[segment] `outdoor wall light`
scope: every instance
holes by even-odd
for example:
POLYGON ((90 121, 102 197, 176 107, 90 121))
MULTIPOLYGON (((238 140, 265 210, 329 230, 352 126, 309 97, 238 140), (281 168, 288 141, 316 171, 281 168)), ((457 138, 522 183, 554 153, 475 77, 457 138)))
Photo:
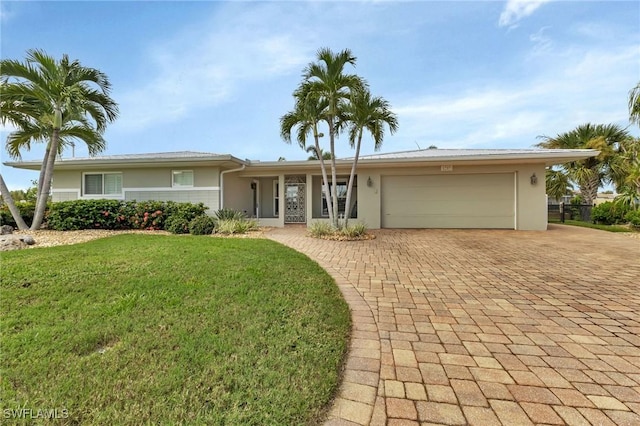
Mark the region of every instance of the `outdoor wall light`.
POLYGON ((372 177, 368 177, 367 181, 367 185, 368 187, 372 187, 373 186, 373 182, 371 178, 372 177))
POLYGON ((535 173, 534 172, 530 178, 530 181, 531 185, 536 185, 538 181, 538 179, 535 173))

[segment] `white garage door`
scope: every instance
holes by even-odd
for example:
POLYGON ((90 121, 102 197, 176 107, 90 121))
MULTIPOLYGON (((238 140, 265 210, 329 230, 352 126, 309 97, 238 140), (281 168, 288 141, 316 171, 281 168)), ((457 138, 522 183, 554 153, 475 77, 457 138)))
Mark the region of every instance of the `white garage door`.
POLYGON ((514 211, 515 207, 514 174, 510 173, 497 174, 449 175, 414 176, 383 176, 381 189, 382 227, 387 228, 501 228, 514 229, 514 211))

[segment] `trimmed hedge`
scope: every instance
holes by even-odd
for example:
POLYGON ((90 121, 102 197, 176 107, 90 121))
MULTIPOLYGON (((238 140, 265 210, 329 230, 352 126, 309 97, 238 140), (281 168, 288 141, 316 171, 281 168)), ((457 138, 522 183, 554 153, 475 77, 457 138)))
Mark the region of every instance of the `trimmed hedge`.
MULTIPOLYGON (((16 205, 21 214, 22 217, 28 226, 32 223, 35 209, 35 202, 16 202, 16 205)), ((3 204, 0 208, 0 226, 5 225, 9 225, 17 229, 17 225, 11 214, 7 205, 3 204)))
POLYGON ((625 216, 629 211, 629 207, 618 203, 607 201, 596 206, 595 205, 591 211, 591 218, 594 223, 609 225, 620 224, 626 223, 625 216))
POLYGON ((625 216, 625 220, 627 220, 630 224, 632 227, 640 229, 640 210, 633 210, 628 212, 625 216))
POLYGON ((141 202, 97 199, 99 200, 76 200, 52 203, 47 218, 47 228, 62 231, 88 229, 104 229, 113 230, 132 229, 161 230, 165 229, 165 222, 173 217, 179 217, 187 219, 187 223, 196 217, 204 215, 207 208, 201 203, 195 204, 158 201, 145 201, 141 202))
POLYGON ((215 228, 216 224, 216 220, 212 217, 203 215, 192 219, 188 226, 189 233, 193 235, 211 235, 215 228))

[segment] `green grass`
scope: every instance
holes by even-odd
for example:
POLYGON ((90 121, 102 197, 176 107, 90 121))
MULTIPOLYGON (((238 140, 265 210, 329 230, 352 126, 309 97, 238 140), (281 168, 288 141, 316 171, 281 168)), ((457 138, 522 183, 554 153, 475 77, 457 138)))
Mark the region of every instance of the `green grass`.
MULTIPOLYGON (((589 222, 580 221, 574 220, 565 220, 564 224, 567 225, 577 226, 590 228, 602 230, 610 232, 635 232, 631 228, 623 226, 617 225, 610 225, 596 224, 589 222)), ((557 222, 553 222, 556 223, 561 224, 563 223, 557 222)))
POLYGON ((56 424, 190 424, 231 425, 307 424, 317 422, 336 389, 350 331, 349 311, 333 280, 314 261, 270 240, 146 235, 122 235, 77 245, 2 253, 1 296, 0 409, 66 409, 69 417, 56 424))

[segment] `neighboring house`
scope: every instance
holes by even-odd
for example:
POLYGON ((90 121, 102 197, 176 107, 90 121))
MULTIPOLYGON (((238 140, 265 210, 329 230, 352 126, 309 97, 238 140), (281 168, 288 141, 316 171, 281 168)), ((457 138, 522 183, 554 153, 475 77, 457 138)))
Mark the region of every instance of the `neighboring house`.
POLYGON ((603 203, 606 202, 613 202, 618 194, 610 193, 598 193, 596 198, 594 201, 594 205, 598 205, 603 203))
MULTIPOLYGON (((484 150, 425 149, 421 150, 362 156, 359 161, 351 211, 354 222, 363 222, 370 228, 494 228, 528 230, 546 230, 545 167, 595 156, 596 150, 484 150)), ((321 172, 318 161, 245 161, 229 155, 185 151, 181 152, 105 156, 89 158, 65 158, 57 161, 52 186, 52 201, 104 198, 131 200, 169 200, 181 202, 203 202, 211 214, 220 208, 237 209, 257 218, 261 225, 280 227, 290 223, 307 224, 328 218, 322 187, 321 172)), ((338 173, 338 192, 341 215, 345 210, 346 185, 352 163, 351 159, 336 160, 338 173)), ((40 161, 6 162, 8 166, 39 171, 40 161)))

